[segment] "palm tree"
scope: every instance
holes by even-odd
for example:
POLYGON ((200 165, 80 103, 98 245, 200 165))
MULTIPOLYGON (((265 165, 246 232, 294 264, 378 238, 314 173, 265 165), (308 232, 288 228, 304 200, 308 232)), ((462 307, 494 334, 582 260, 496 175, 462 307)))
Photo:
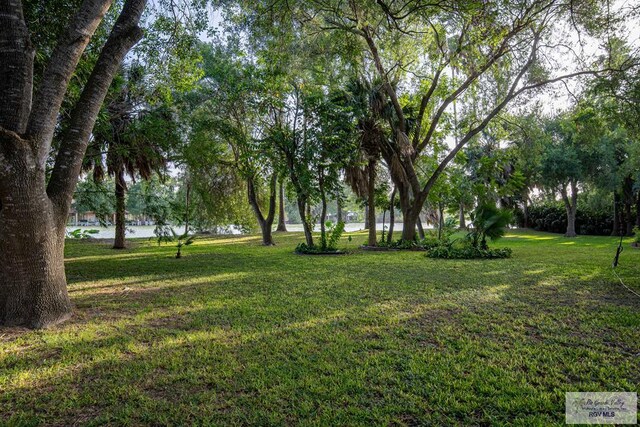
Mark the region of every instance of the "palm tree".
POLYGON ((471 216, 473 223, 473 230, 470 234, 473 246, 485 250, 489 248, 486 241, 487 237, 494 241, 504 236, 506 227, 511 223, 512 216, 510 211, 497 208, 494 204, 483 204, 478 206, 471 216))
POLYGON ((93 179, 100 183, 104 178, 105 172, 115 178, 115 223, 116 229, 113 249, 125 249, 126 225, 125 221, 127 182, 126 176, 135 181, 136 176, 149 181, 155 171, 160 177, 166 169, 166 142, 171 140, 174 133, 172 116, 166 107, 147 108, 144 93, 139 89, 143 76, 141 67, 132 67, 120 73, 120 77, 112 88, 112 95, 106 105, 104 118, 96 127, 92 143, 88 150, 84 166, 85 170, 93 169, 93 179))
POLYGON ((357 126, 360 136, 360 157, 358 162, 345 169, 345 176, 347 182, 358 197, 366 198, 367 202, 368 246, 377 246, 376 227, 375 194, 376 168, 381 155, 380 147, 384 144, 386 136, 382 121, 385 117, 387 102, 381 87, 364 79, 356 79, 349 83, 347 90, 350 97, 350 102, 358 121, 357 126))

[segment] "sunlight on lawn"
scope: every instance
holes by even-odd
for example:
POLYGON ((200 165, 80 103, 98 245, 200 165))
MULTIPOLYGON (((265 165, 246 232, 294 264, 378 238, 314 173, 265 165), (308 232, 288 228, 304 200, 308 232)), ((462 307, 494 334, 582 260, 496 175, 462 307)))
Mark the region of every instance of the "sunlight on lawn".
POLYGON ((536 234, 530 233, 532 234, 517 233, 507 232, 505 235, 506 238, 539 241, 543 241, 556 240, 560 238, 557 236, 546 234, 536 234))
MULTIPOLYGON (((560 237, 519 232, 498 242, 516 248, 512 259, 487 261, 435 260, 426 258, 423 252, 360 252, 354 242, 343 242, 356 252, 340 258, 297 257, 292 250, 302 239, 301 233, 276 235, 276 247, 262 248, 258 236, 203 238, 185 251, 183 260, 170 258, 175 248, 144 242, 125 255, 100 245, 71 242, 67 245, 69 289, 77 310, 72 321, 51 330, 0 333, 3 350, 0 355, 0 412, 27 424, 73 424, 77 417, 92 411, 102 413, 101 422, 120 424, 180 424, 187 412, 197 424, 257 424, 268 418, 279 424, 298 423, 316 413, 320 424, 340 424, 356 415, 363 425, 384 424, 397 410, 414 411, 419 421, 432 408, 439 408, 436 424, 478 420, 465 417, 480 405, 502 423, 522 416, 523 424, 536 424, 537 418, 522 414, 544 414, 545 425, 561 422, 564 389, 631 389, 640 382, 636 354, 640 354, 639 317, 640 301, 632 300, 611 278, 607 238, 590 238, 588 249, 578 240, 566 247, 560 237)), ((640 251, 623 252, 621 274, 631 287, 640 288, 640 251)))

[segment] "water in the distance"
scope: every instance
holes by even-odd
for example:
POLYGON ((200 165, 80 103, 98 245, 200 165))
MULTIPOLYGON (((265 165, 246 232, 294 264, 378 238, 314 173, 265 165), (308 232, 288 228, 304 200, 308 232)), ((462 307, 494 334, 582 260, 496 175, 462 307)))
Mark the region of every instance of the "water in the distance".
MULTIPOLYGON (((68 226, 66 231, 72 231, 77 229, 88 230, 97 230, 100 232, 91 236, 94 238, 107 239, 111 239, 115 237, 115 226, 106 227, 94 226, 68 226)), ((128 226, 127 229, 134 232, 127 232, 127 238, 155 238, 154 232, 155 226, 128 226)), ((345 226, 345 232, 352 232, 359 231, 364 229, 364 223, 347 223, 345 226)), ((291 232, 303 232, 302 224, 287 224, 287 230, 291 232)), ((402 231, 402 223, 396 223, 394 227, 394 231, 402 231)), ((181 227, 175 227, 174 229, 177 234, 182 234, 185 228, 181 227)), ((377 228, 378 232, 382 232, 382 223, 378 223, 377 228)), ((236 230, 232 229, 231 232, 234 234, 241 234, 236 230)), ((316 224, 315 231, 319 231, 319 224, 316 224)), ((384 225, 388 228, 388 223, 384 225)))

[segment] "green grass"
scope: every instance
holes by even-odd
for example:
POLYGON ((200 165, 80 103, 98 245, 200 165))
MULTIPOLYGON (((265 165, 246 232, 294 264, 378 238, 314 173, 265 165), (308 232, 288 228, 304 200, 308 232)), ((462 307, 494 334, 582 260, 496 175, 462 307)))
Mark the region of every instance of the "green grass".
MULTIPOLYGON (((185 249, 181 260, 174 259, 175 248, 138 240, 132 249, 117 252, 100 243, 68 242, 66 262, 70 294, 77 310, 72 321, 48 331, 0 330, 0 424, 19 425, 121 424, 272 425, 539 425, 564 424, 564 391, 637 391, 640 380, 640 300, 620 286, 609 268, 617 244, 614 238, 594 237, 564 238, 550 234, 513 232, 496 244, 513 248, 513 258, 507 260, 469 261, 427 259, 421 252, 355 252, 348 256, 316 257, 294 255, 292 250, 302 239, 300 234, 276 235, 276 247, 261 247, 257 236, 202 239, 185 249)), ((627 247, 618 272, 628 285, 640 292, 640 251, 627 247)), ((365 234, 357 234, 348 247, 353 250, 365 240, 365 234)))

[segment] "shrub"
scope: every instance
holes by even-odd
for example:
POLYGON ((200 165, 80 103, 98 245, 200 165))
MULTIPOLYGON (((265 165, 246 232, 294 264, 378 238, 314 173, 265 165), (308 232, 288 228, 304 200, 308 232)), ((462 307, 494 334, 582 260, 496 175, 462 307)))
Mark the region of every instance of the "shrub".
MULTIPOLYGON (((339 222, 336 224, 332 224, 331 222, 327 222, 327 229, 325 233, 321 235, 321 244, 310 246, 305 243, 301 243, 295 248, 295 253, 306 254, 335 253, 339 253, 337 246, 340 238, 344 232, 345 226, 344 222, 339 222)), ((349 236, 349 241, 351 241, 351 236, 349 236)))
POLYGON ((634 236, 634 240, 633 242, 638 245, 640 245, 640 227, 636 226, 633 229, 634 236))
POLYGON ((436 246, 427 251, 426 256, 430 258, 451 259, 487 259, 510 258, 512 254, 511 248, 483 249, 479 247, 475 247, 470 240, 466 240, 459 244, 454 243, 450 244, 436 246))
POLYGON ((473 223, 473 229, 468 235, 471 241, 472 246, 477 249, 488 250, 488 246, 486 240, 488 238, 493 241, 497 240, 504 236, 506 228, 512 220, 512 212, 498 208, 493 204, 484 204, 477 207, 471 216, 473 223))
POLYGON ((442 227, 438 227, 432 230, 428 230, 428 237, 422 240, 426 240, 430 238, 438 240, 448 241, 454 233, 455 234, 458 228, 458 223, 457 218, 449 217, 444 220, 442 227))
POLYGON ((322 246, 316 245, 310 246, 303 242, 296 246, 295 252, 299 254, 329 254, 333 253, 338 254, 344 252, 337 249, 322 249, 322 246))
MULTIPOLYGON (((529 226, 538 231, 543 231, 555 233, 566 233, 567 222, 565 207, 560 203, 549 203, 541 205, 529 207, 529 226)), ((613 213, 605 210, 597 210, 586 207, 578 207, 576 215, 576 231, 578 234, 597 235, 610 235, 613 230, 613 213)), ((520 210, 516 212, 517 223, 521 226, 524 226, 524 217, 522 211, 520 210)))
POLYGON ((326 240, 326 245, 324 249, 327 250, 337 250, 337 244, 345 229, 345 223, 341 221, 336 224, 332 226, 331 223, 328 223, 330 229, 327 231, 328 237, 326 240))
POLYGON ((378 247, 384 247, 392 249, 405 250, 427 250, 440 244, 442 244, 443 240, 440 240, 436 237, 429 235, 423 239, 415 240, 403 240, 401 239, 390 243, 383 241, 377 243, 378 247))

